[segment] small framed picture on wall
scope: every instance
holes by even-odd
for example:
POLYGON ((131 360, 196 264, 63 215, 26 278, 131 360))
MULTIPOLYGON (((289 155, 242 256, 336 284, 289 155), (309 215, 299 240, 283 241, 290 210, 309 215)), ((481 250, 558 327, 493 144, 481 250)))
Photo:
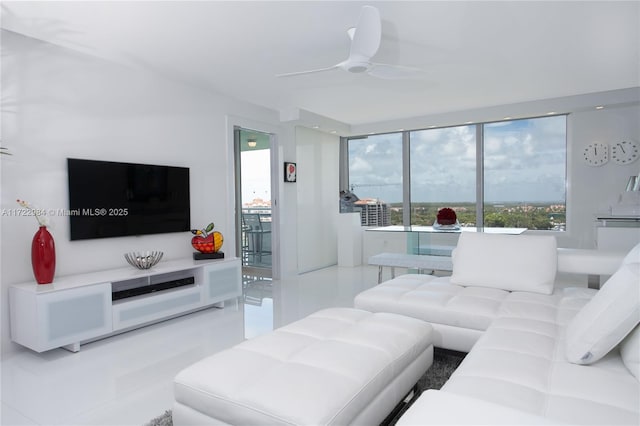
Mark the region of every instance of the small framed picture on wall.
POLYGON ((296 163, 290 162, 285 162, 284 165, 284 182, 296 182, 297 172, 297 168, 296 163))

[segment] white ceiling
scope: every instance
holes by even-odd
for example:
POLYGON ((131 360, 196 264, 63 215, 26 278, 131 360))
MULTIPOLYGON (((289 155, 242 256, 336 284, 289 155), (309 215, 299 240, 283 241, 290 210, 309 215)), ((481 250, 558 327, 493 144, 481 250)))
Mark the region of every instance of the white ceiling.
POLYGON ((343 1, 225 2, 215 1, 13 2, 2 3, 2 28, 111 60, 145 68, 154 72, 280 111, 299 108, 351 125, 410 117, 640 86, 640 1, 576 1, 562 2, 478 1, 343 1), (275 78, 276 74, 335 65, 348 57, 350 39, 345 31, 356 24, 363 4, 376 5, 382 17, 382 45, 373 61, 420 67, 425 73, 412 80, 384 80, 340 70, 287 78, 275 78))

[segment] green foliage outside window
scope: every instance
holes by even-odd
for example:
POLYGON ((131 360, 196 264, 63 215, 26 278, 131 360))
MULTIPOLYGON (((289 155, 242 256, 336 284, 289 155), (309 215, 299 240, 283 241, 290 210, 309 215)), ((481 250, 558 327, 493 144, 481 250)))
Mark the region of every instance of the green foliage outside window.
MULTIPOLYGON (((484 206, 485 226, 492 227, 526 228, 533 230, 564 230, 566 214, 564 204, 555 204, 542 203, 538 204, 508 204, 493 206, 484 206)), ((432 226, 439 209, 445 207, 449 207, 455 210, 459 223, 463 226, 476 226, 476 203, 458 203, 454 205, 445 205, 433 203, 414 203, 411 215, 411 224, 421 226, 432 226)), ((402 219, 403 213, 401 204, 391 204, 391 223, 395 225, 402 225, 402 219)))

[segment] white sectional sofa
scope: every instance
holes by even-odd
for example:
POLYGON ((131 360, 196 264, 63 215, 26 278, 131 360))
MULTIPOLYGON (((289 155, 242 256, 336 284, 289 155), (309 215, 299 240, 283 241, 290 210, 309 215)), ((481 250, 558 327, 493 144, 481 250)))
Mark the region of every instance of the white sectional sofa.
POLYGON ((359 294, 354 301, 355 308, 334 308, 320 311, 266 335, 245 342, 204 359, 180 372, 174 380, 175 398, 173 415, 174 425, 233 424, 375 425, 380 423, 405 396, 415 382, 432 364, 433 346, 470 352, 440 391, 425 391, 398 421, 398 425, 447 424, 640 424, 640 244, 625 256, 618 269, 600 289, 554 287, 559 253, 554 236, 508 235, 463 233, 453 256, 452 276, 403 275, 359 294))
POLYGON ((426 391, 399 420, 400 425, 431 424, 640 424, 640 326, 640 243, 625 257, 620 267, 599 291, 585 288, 553 288, 558 256, 555 239, 547 236, 512 236, 463 233, 453 256, 453 272, 450 278, 421 275, 404 275, 381 284, 358 295, 354 303, 356 308, 374 312, 390 312, 425 320, 433 326, 433 346, 469 352, 466 358, 440 391, 426 391))

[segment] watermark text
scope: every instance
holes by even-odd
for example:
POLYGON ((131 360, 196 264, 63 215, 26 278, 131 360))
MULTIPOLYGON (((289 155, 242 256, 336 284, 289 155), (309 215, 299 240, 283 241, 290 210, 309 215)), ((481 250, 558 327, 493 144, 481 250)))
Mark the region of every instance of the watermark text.
POLYGON ((53 209, 38 209, 16 208, 0 209, 0 216, 9 216, 18 217, 22 216, 55 217, 80 216, 88 216, 92 217, 103 216, 127 216, 129 213, 127 208, 96 208, 66 209, 61 208, 53 209))

